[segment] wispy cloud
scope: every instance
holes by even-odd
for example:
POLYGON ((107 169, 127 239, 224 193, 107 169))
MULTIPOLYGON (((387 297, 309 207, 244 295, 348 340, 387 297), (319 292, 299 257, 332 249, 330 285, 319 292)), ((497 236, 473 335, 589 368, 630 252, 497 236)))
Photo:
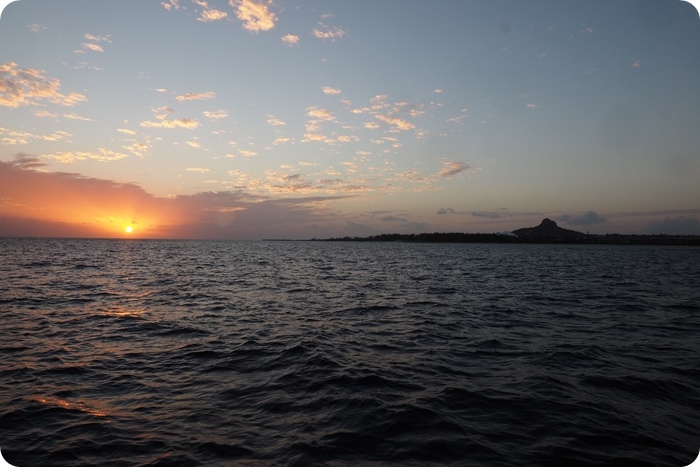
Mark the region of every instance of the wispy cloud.
POLYGON ((469 165, 463 162, 452 161, 448 161, 443 163, 443 167, 438 173, 439 176, 445 178, 449 178, 470 169, 469 165))
POLYGON ((88 40, 96 42, 104 42, 111 43, 111 35, 99 36, 93 35, 88 33, 83 37, 88 40))
POLYGON ((267 118, 267 123, 272 126, 283 126, 287 124, 282 120, 278 118, 273 115, 268 115, 267 118))
POLYGON ((58 152, 51 154, 41 155, 45 158, 55 160, 62 163, 71 163, 83 160, 93 160, 105 162, 122 159, 128 157, 126 154, 115 152, 115 151, 103 148, 99 148, 97 152, 82 151, 72 152, 58 152))
POLYGON ((91 50, 93 51, 102 53, 104 50, 100 45, 91 43, 84 43, 80 45, 82 45, 83 49, 91 50))
POLYGON ((220 110, 216 111, 204 111, 203 114, 208 118, 212 120, 216 121, 227 118, 229 115, 227 111, 225 110, 220 110))
POLYGON ((33 140, 38 140, 52 142, 69 142, 72 134, 61 130, 48 134, 41 135, 22 131, 18 131, 0 127, 0 144, 7 145, 11 145, 26 144, 33 140))
POLYGON ((327 26, 326 24, 319 22, 319 28, 313 29, 312 34, 317 38, 323 40, 330 40, 334 42, 337 40, 343 39, 347 33, 344 29, 334 26, 327 26))
POLYGON ((193 100, 200 100, 211 99, 216 97, 216 93, 211 91, 207 92, 199 93, 190 92, 183 95, 180 95, 175 98, 178 102, 193 100))
POLYGON ((63 117, 69 119, 83 121, 94 121, 93 119, 86 117, 81 116, 74 113, 70 113, 66 114, 63 114, 63 117))
POLYGON ((6 62, 0 65, 0 106, 15 108, 26 105, 36 105, 44 101, 64 106, 71 107, 88 100, 84 95, 74 92, 65 95, 60 92, 60 79, 43 77, 43 72, 32 68, 20 68, 15 62, 6 62))
POLYGON ((47 110, 37 110, 35 111, 34 112, 34 116, 38 118, 56 118, 57 116, 56 114, 51 112, 47 110))
POLYGON ((140 126, 148 128, 170 128, 168 129, 177 128, 194 129, 200 126, 197 120, 184 118, 186 119, 166 120, 164 119, 156 122, 150 121, 145 121, 140 123, 140 126))
POLYGON ((257 2, 250 0, 230 0, 229 5, 235 9, 237 18, 243 22, 244 29, 254 32, 267 31, 274 28, 277 20, 276 15, 269 10, 267 4, 263 2, 257 2))
POLYGON ((166 2, 161 2, 161 5, 167 10, 178 10, 182 7, 179 4, 179 0, 169 0, 166 2))

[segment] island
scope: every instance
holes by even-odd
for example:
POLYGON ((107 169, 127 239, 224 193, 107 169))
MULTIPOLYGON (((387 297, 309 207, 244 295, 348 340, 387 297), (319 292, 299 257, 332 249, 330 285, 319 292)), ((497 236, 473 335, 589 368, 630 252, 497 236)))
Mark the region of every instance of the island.
POLYGON ((476 233, 444 232, 409 234, 400 234, 396 233, 375 235, 364 237, 342 237, 323 239, 311 239, 311 241, 396 242, 437 243, 531 243, 554 244, 604 244, 627 245, 667 245, 700 246, 700 236, 694 235, 672 235, 656 234, 648 235, 626 234, 607 234, 601 235, 584 233, 559 227, 555 221, 545 218, 538 226, 518 229, 511 232, 487 233, 476 233))

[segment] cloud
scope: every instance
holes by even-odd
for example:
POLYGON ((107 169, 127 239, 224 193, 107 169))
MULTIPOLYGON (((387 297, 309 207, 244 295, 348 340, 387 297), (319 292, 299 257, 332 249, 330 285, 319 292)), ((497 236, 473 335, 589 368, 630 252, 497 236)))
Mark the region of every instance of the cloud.
POLYGON ((337 40, 343 39, 346 35, 346 31, 341 28, 333 26, 334 27, 330 27, 322 23, 318 23, 322 29, 315 29, 311 32, 315 37, 320 39, 325 40, 329 39, 334 42, 337 40))
POLYGON ((82 45, 84 49, 92 50, 93 51, 102 53, 104 50, 100 45, 91 43, 83 43, 82 45))
POLYGON ((162 120, 157 122, 147 121, 141 122, 139 126, 150 128, 179 128, 194 129, 200 126, 198 120, 188 119, 177 119, 175 120, 162 120))
POLYGON ((20 68, 15 62, 6 62, 0 65, 0 106, 15 108, 26 105, 39 105, 43 101, 65 106, 71 107, 82 102, 86 102, 87 98, 81 94, 73 92, 66 95, 59 92, 61 82, 57 79, 44 77, 42 71, 29 68, 20 68))
POLYGON ((437 213, 437 214, 441 215, 450 214, 454 214, 456 211, 452 208, 440 208, 437 213))
POLYGON ((125 134, 131 135, 135 135, 137 133, 133 131, 128 129, 117 129, 118 132, 125 134))
POLYGON ((323 121, 331 121, 335 120, 335 118, 330 110, 321 108, 313 107, 308 107, 307 110, 307 116, 323 121))
POLYGON ((268 115, 267 118, 267 123, 272 126, 282 126, 286 125, 286 123, 280 119, 277 118, 273 115, 268 115))
POLYGON ((227 18, 228 14, 225 12, 209 7, 207 2, 203 0, 193 0, 193 4, 194 3, 204 8, 198 20, 202 22, 211 22, 221 20, 227 18))
POLYGON ((177 96, 175 99, 180 102, 184 101, 195 100, 201 100, 210 99, 216 97, 216 93, 209 91, 210 92, 198 93, 191 92, 183 95, 177 96))
POLYGON ((399 118, 383 115, 376 115, 375 118, 388 124, 393 125, 397 128, 401 130, 409 130, 415 128, 415 125, 409 122, 399 118))
POLYGON ((237 18, 243 22, 243 28, 253 32, 266 31, 274 28, 277 19, 274 13, 270 12, 267 5, 262 2, 258 3, 251 0, 230 0, 229 5, 236 10, 237 18))
POLYGON ((96 36, 88 33, 83 37, 88 40, 96 42, 106 42, 111 43, 111 35, 101 36, 96 36))
POLYGON ((439 176, 445 178, 449 178, 470 169, 470 166, 463 162, 449 161, 443 163, 443 167, 438 173, 439 176))
POLYGON ((228 117, 229 115, 227 111, 223 110, 220 110, 216 111, 204 111, 203 114, 208 118, 212 120, 217 121, 228 117))
POLYGON ((647 229, 649 233, 654 234, 681 235, 696 235, 700 234, 700 224, 697 219, 683 215, 671 218, 666 216, 664 219, 656 219, 649 222, 647 229))
POLYGON ((172 108, 165 106, 157 108, 153 109, 152 108, 153 115, 154 113, 154 118, 161 120, 165 119, 174 111, 172 108))
POLYGON ((339 89, 328 86, 324 86, 322 89, 324 94, 329 95, 336 95, 341 93, 342 91, 339 89))
POLYGON ((64 117, 68 119, 84 121, 94 121, 93 119, 85 117, 83 117, 74 113, 70 113, 68 114, 63 114, 63 118, 64 117))
POLYGON ((0 236, 90 236, 113 237, 123 235, 124 225, 135 221, 138 228, 136 234, 153 238, 216 238, 223 239, 306 238, 310 229, 322 236, 341 231, 346 220, 326 204, 344 196, 310 196, 273 199, 240 191, 205 192, 168 198, 160 198, 148 193, 136 184, 88 177, 72 173, 34 171, 42 163, 34 156, 22 154, 16 156, 14 162, 0 162, 0 236))
POLYGON ((291 46, 295 45, 299 43, 300 39, 298 36, 291 34, 287 34, 281 37, 282 41, 290 46, 291 46))
POLYGON ((207 168, 191 167, 186 169, 187 171, 203 173, 206 173, 210 171, 211 170, 207 168))
POLYGON ((122 159, 128 157, 126 154, 120 153, 104 148, 98 148, 98 152, 81 151, 73 152, 58 152, 54 154, 50 154, 42 155, 42 157, 52 159, 62 163, 71 163, 82 160, 95 160, 104 162, 122 159))
POLYGON ((47 30, 47 27, 39 24, 32 24, 28 25, 28 27, 31 32, 39 33, 47 30))
POLYGON ((14 167, 25 169, 33 169, 46 166, 47 164, 40 159, 39 157, 32 155, 24 153, 16 153, 14 161, 8 163, 14 167))
POLYGON ((64 131, 57 131, 48 135, 38 135, 26 132, 16 131, 0 127, 0 136, 4 136, 0 139, 0 143, 5 145, 26 144, 31 140, 39 140, 51 142, 60 142, 58 141, 70 142, 70 137, 73 135, 64 131))
MULTIPOLYGON (((83 43, 81 44, 84 49, 89 50, 100 53, 104 52, 103 47, 98 44, 94 43, 95 42, 104 42, 111 43, 111 35, 103 36, 96 36, 88 33, 84 35, 85 39, 93 42, 83 43)), ((83 51, 78 50, 77 53, 83 53, 83 51)))
POLYGON ((564 215, 556 218, 556 219, 566 223, 573 226, 587 226, 597 224, 607 223, 607 219, 604 217, 593 211, 589 211, 579 216, 564 215))
POLYGON ((37 110, 35 111, 34 112, 34 116, 38 118, 55 118, 58 116, 54 113, 50 112, 46 110, 37 110))
POLYGON ((179 0, 170 0, 167 2, 161 2, 161 4, 166 10, 170 11, 171 9, 178 10, 182 7, 179 4, 179 0))

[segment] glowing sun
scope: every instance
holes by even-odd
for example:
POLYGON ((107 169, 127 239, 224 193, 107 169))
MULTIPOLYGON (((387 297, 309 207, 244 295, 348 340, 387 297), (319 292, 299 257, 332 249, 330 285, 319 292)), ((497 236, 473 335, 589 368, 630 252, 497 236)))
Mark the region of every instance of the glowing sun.
POLYGON ((133 231, 133 227, 130 225, 125 227, 125 232, 128 233, 132 233, 133 231))

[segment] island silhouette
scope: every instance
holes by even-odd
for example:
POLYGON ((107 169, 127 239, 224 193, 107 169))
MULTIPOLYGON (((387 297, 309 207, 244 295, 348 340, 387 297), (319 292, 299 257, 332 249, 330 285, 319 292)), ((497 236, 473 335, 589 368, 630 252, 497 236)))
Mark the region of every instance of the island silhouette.
POLYGON ((430 233, 406 234, 392 233, 361 237, 337 237, 325 239, 311 239, 311 241, 344 241, 367 242, 405 242, 428 243, 525 243, 564 244, 609 244, 632 245, 671 245, 700 246, 700 236, 692 235, 676 235, 654 234, 649 235, 627 234, 605 234, 601 235, 584 233, 559 227, 555 221, 545 217, 538 226, 516 229, 511 232, 485 233, 438 232, 430 233))

